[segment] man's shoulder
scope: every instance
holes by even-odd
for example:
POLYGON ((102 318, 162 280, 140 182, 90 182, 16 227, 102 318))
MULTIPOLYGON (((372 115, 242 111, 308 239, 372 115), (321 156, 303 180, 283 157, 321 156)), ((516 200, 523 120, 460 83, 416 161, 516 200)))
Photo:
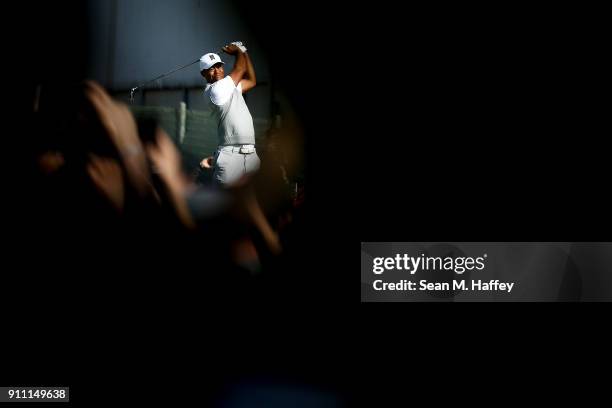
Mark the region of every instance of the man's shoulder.
POLYGON ((207 94, 215 105, 222 105, 229 101, 236 88, 235 84, 230 76, 226 76, 226 77, 218 81, 208 85, 204 93, 207 94))
POLYGON ((228 75, 223 78, 211 84, 207 84, 213 88, 226 87, 230 87, 234 86, 235 88, 235 85, 230 75, 228 75))

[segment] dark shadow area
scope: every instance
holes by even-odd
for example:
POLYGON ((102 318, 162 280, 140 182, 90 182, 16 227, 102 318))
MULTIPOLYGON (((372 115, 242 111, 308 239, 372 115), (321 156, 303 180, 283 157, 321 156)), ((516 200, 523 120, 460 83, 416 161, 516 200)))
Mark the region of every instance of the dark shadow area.
MULTIPOLYGON (((470 346, 466 339, 455 345, 454 339, 490 327, 483 353, 494 353, 497 338, 521 344, 520 327, 542 333, 535 320, 572 331, 587 331, 574 308, 563 319, 541 310, 525 322, 506 312, 489 321, 481 309, 465 315, 442 306, 432 309, 358 307, 358 241, 609 240, 610 236, 609 165, 601 87, 603 45, 596 25, 580 25, 583 41, 574 39, 538 10, 480 20, 472 10, 412 6, 397 15, 393 5, 339 10, 322 3, 302 2, 286 4, 234 1, 242 19, 259 40, 269 60, 274 85, 288 96, 304 133, 294 141, 306 158, 303 189, 292 199, 265 208, 271 221, 287 227, 278 234, 285 250, 273 257, 262 234, 243 219, 246 210, 238 205, 205 220, 205 227, 188 233, 156 175, 150 181, 160 195, 143 198, 133 188, 125 191, 125 217, 119 217, 86 175, 91 152, 111 160, 122 159, 85 102, 83 83, 88 64, 86 11, 80 2, 11 4, 3 18, 20 22, 2 36, 7 40, 6 87, 12 105, 4 131, 6 143, 2 160, 4 260, 1 306, 12 325, 5 337, 7 356, 1 365, 13 384, 68 384, 75 404, 130 402, 212 402, 222 388, 242 385, 241 371, 257 386, 261 375, 291 380, 266 382, 261 398, 280 391, 289 402, 297 393, 309 392, 311 400, 338 405, 363 392, 370 407, 385 396, 374 391, 396 367, 407 376, 419 362, 425 379, 462 366, 441 352, 427 359, 423 349, 454 353, 470 346), (253 273, 252 263, 237 261, 233 253, 242 244, 259 253, 263 274, 253 273), (100 386, 122 384, 115 394, 100 394, 100 386), (416 362, 406 362, 401 354, 403 346, 416 355, 416 362), (204 388, 205 397, 175 390, 204 388), (132 388, 155 390, 154 394, 135 393, 132 388)), ((573 301, 578 296, 571 264, 560 297, 573 301)), ((533 335, 532 351, 546 351, 549 344, 533 335)), ((519 368, 520 351, 512 347, 507 358, 519 368)), ((278 175, 253 180, 253 186, 265 186, 278 175)), ((231 198, 247 193, 239 188, 231 198)))
MULTIPOLYGON (((22 23, 23 41, 11 48, 11 60, 22 62, 8 87, 16 112, 5 131, 11 137, 5 151, 5 194, 3 213, 6 236, 2 307, 15 322, 14 335, 6 337, 7 348, 16 352, 3 361, 3 371, 9 373, 10 383, 70 385, 73 404, 106 403, 122 398, 128 401, 207 401, 248 367, 254 365, 253 379, 266 368, 273 378, 291 378, 285 398, 298 393, 313 406, 318 397, 332 402, 330 406, 342 406, 348 391, 335 378, 342 378, 344 364, 327 364, 342 340, 331 330, 338 322, 334 309, 326 308, 334 300, 331 288, 322 280, 326 267, 321 263, 308 235, 315 227, 310 221, 305 182, 294 195, 270 187, 283 177, 274 167, 252 183, 271 223, 278 228, 283 254, 274 256, 261 232, 248 222, 249 208, 244 209, 240 198, 249 194, 246 189, 227 193, 234 204, 204 221, 196 231, 187 231, 178 218, 171 197, 151 165, 151 184, 157 193, 144 195, 135 186, 124 187, 119 214, 114 201, 107 199, 91 175, 90 166, 95 157, 103 159, 109 175, 118 169, 126 185, 130 183, 129 162, 88 98, 88 86, 83 84, 88 66, 88 28, 84 25, 86 10, 76 2, 60 6, 41 3, 35 7, 19 6, 6 14, 22 23), (257 265, 236 258, 236 248, 247 247, 259 255, 257 265), (176 394, 173 387, 204 388, 206 395, 176 394), (113 394, 99 394, 99 385, 111 382, 123 385, 113 394), (158 391, 155 395, 132 393, 126 385, 158 391), (23 355, 22 350, 35 350, 52 357, 41 359, 39 354, 23 355), (324 308, 331 312, 321 317, 324 308)), ((155 142, 154 122, 138 122, 139 139, 145 146, 155 142)), ((278 379, 266 385, 268 394, 283 393, 278 379)), ((265 149, 261 153, 273 163, 274 153, 265 149)), ((296 111, 301 113, 305 102, 296 101, 296 111)), ((283 83, 283 91, 292 90, 291 82, 283 83)), ((303 149, 303 140, 297 140, 297 149, 303 149)), ((330 284, 340 280, 331 275, 330 284)))

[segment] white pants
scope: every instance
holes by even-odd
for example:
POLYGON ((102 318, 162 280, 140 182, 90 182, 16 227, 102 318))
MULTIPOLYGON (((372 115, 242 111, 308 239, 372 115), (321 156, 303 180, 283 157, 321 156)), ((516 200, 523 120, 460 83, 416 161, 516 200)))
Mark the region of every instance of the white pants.
POLYGON ((260 166, 260 160, 253 148, 253 153, 240 153, 240 146, 220 146, 215 153, 214 158, 214 167, 213 178, 215 183, 222 186, 230 186, 240 180, 244 175, 256 172, 260 166))

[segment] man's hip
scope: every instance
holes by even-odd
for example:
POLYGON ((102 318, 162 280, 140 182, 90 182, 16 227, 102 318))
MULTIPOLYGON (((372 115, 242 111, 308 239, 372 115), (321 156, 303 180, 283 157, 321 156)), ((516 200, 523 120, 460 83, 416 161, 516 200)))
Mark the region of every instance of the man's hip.
POLYGON ((260 166, 260 160, 256 152, 254 145, 244 145, 240 146, 219 146, 215 154, 214 161, 215 164, 213 177, 215 182, 222 185, 230 185, 238 181, 246 175, 256 172, 260 166))

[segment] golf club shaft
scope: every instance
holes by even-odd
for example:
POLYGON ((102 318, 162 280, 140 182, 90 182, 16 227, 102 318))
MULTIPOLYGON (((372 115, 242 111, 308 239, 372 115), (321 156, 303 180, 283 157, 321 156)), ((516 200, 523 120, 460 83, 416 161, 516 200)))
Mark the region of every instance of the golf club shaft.
POLYGON ((170 71, 143 83, 131 89, 130 98, 133 102, 133 95, 135 91, 150 83, 163 78, 172 74, 178 71, 188 67, 200 61, 200 59, 199 58, 194 61, 180 67, 174 69, 170 71))

